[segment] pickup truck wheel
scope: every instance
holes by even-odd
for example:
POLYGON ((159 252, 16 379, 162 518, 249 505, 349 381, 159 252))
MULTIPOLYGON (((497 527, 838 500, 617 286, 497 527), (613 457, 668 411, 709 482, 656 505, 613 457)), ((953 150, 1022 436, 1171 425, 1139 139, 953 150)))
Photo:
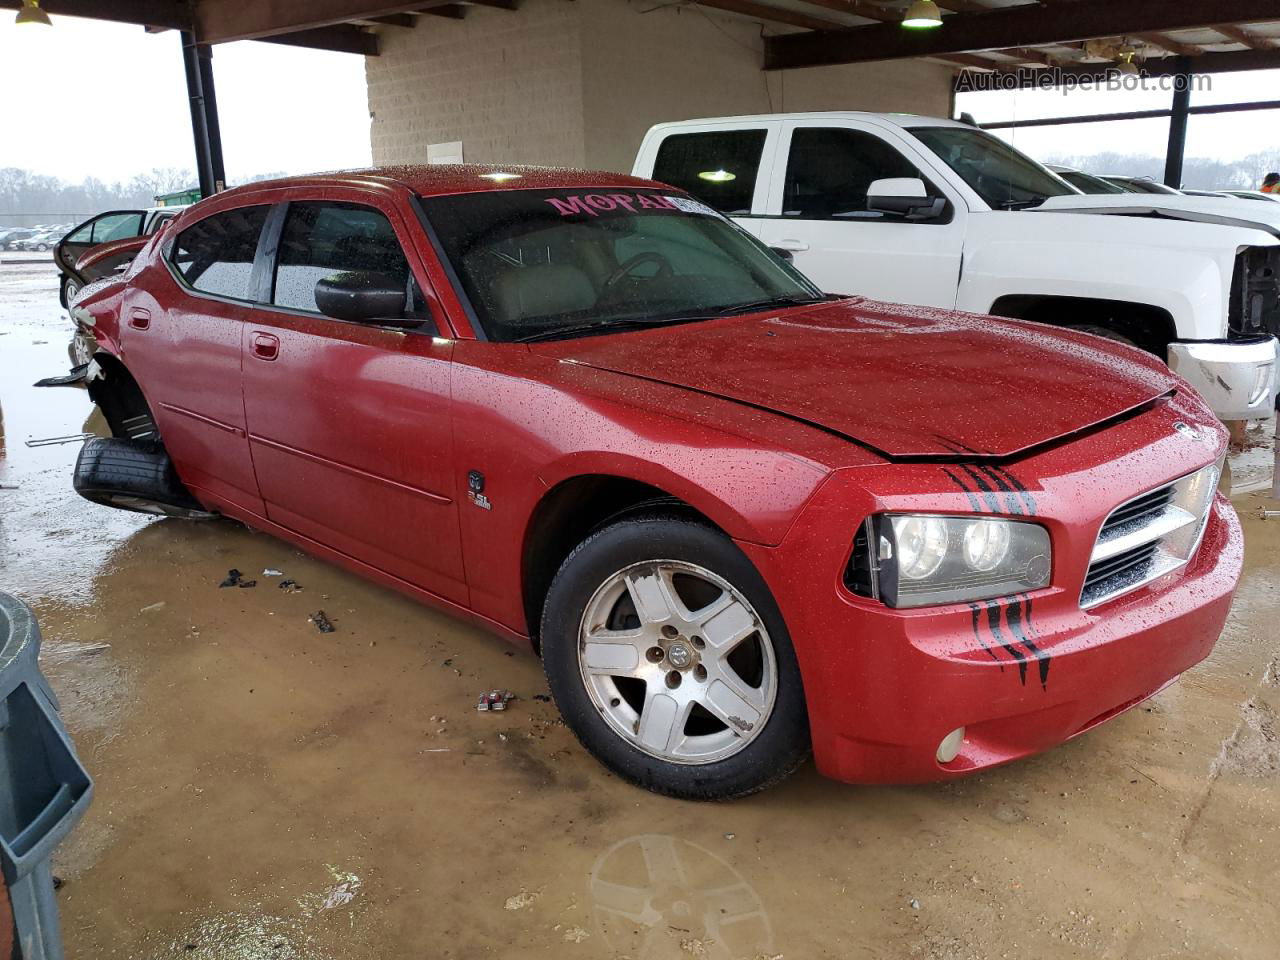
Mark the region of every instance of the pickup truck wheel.
POLYGON ((187 519, 206 519, 214 516, 198 503, 178 478, 171 459, 158 441, 100 437, 85 441, 75 467, 73 485, 79 494, 92 502, 121 509, 187 519))
POLYGON ((618 521, 587 538, 564 561, 549 590, 541 630, 544 669, 561 714, 583 745, 616 774, 656 792, 688 799, 716 800, 744 796, 784 779, 806 758, 809 748, 807 714, 799 670, 783 619, 762 577, 731 540, 708 526, 666 512, 618 521))

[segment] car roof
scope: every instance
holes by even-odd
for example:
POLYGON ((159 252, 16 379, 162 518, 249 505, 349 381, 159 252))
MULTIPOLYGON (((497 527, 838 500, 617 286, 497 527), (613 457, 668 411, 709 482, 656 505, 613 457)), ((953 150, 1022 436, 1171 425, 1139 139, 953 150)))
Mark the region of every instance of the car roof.
POLYGON ((393 165, 306 175, 254 182, 220 193, 219 197, 296 186, 401 186, 421 196, 431 196, 490 191, 549 188, 640 188, 661 186, 654 181, 613 173, 569 168, 498 164, 423 164, 419 165, 393 165))
POLYGON ((938 117, 905 113, 883 113, 885 112, 852 111, 822 111, 816 112, 763 114, 692 119, 662 123, 655 126, 663 129, 676 128, 688 125, 700 125, 710 123, 738 123, 743 124, 787 120, 829 120, 854 119, 889 124, 904 128, 921 127, 950 127, 971 130, 981 129, 968 123, 938 117))

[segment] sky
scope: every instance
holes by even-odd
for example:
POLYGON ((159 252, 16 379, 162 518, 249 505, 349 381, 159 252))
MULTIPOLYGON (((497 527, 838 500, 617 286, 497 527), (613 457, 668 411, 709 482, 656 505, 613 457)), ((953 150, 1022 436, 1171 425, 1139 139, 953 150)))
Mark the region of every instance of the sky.
MULTIPOLYGON (((0 64, 4 64, 5 90, 0 100, 0 167, 21 167, 77 183, 91 175, 111 183, 155 167, 196 168, 179 35, 175 30, 148 35, 141 27, 54 15, 52 28, 14 24, 11 11, 0 11, 0 64)), ((228 182, 264 173, 281 172, 292 174, 370 165, 369 120, 363 57, 252 41, 214 46, 213 67, 228 182)))

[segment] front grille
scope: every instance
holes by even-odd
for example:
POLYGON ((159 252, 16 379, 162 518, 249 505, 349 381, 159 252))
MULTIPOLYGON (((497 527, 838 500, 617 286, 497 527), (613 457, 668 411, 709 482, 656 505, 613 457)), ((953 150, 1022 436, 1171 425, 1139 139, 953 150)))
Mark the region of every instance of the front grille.
POLYGON ((1184 565, 1192 556, 1202 534, 1217 481, 1217 467, 1210 466, 1122 503, 1111 512, 1100 527, 1082 588, 1080 603, 1083 608, 1093 607, 1135 590, 1184 565))
POLYGON ((1103 525, 1098 539, 1108 539, 1116 534, 1129 523, 1142 523, 1161 513, 1169 504, 1174 494, 1174 488, 1172 484, 1141 496, 1115 509, 1103 525))

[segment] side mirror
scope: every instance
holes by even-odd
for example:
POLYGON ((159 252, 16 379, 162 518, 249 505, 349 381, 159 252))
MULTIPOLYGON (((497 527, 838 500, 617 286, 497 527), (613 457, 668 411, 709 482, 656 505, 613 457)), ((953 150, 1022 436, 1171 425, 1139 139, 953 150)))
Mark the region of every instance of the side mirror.
POLYGON ((917 178, 884 178, 871 182, 867 192, 867 210, 884 213, 916 220, 936 218, 946 210, 946 200, 940 197, 930 197, 924 180, 917 178))
POLYGON ((405 328, 416 328, 426 322, 421 318, 406 317, 406 284, 390 275, 372 272, 355 271, 335 273, 316 282, 314 294, 317 307, 324 315, 340 320, 368 323, 405 328))

